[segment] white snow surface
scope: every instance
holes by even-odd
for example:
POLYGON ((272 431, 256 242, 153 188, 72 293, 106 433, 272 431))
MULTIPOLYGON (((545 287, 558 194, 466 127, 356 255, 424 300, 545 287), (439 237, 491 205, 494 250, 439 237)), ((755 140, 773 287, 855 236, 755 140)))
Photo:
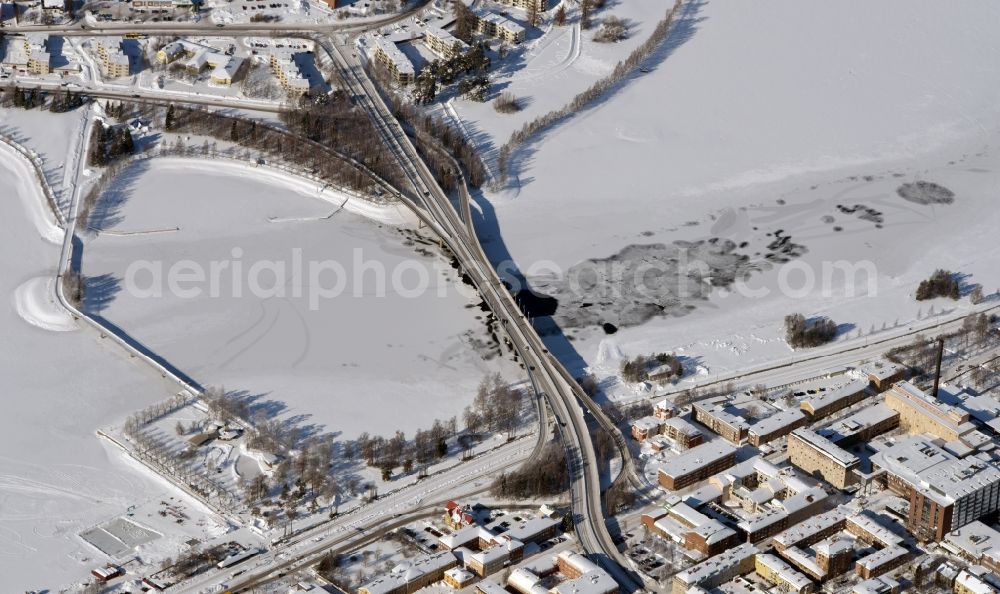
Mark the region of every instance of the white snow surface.
MULTIPOLYGON (((294 420, 307 430, 324 430, 348 440, 363 432, 390 435, 397 429, 411 433, 458 414, 470 402, 483 375, 504 368, 499 359, 484 360, 472 343, 488 339, 475 302, 443 259, 416 253, 401 231, 337 209, 345 198, 337 193, 317 200, 317 189, 284 181, 243 165, 158 158, 130 167, 107 198, 122 202, 104 219, 108 224, 86 243, 83 267, 87 276, 111 279, 106 299, 97 297, 86 309, 107 319, 204 386, 221 386, 253 398, 256 410, 294 420), (139 260, 164 262, 164 272, 180 260, 193 260, 207 270, 212 260, 241 261, 244 271, 238 296, 232 289, 232 276, 224 276, 215 298, 207 288, 200 297, 186 298, 166 289, 161 297, 144 297, 129 289, 128 266, 139 260), (319 300, 316 310, 310 306, 309 262, 328 260, 343 264, 346 274, 345 293, 336 298, 319 300), (286 267, 285 283, 279 292, 252 293, 247 272, 258 262, 279 262, 286 267), (373 267, 400 274, 404 286, 397 291, 388 277, 385 295, 380 296, 373 267), (405 291, 417 285, 416 270, 426 274, 430 289, 413 298, 405 291), (301 254, 303 278, 292 279, 295 249, 301 254)), ((274 287, 274 271, 260 274, 262 288, 274 287)), ((148 287, 150 273, 136 276, 138 287, 148 287)), ((323 286, 334 286, 332 275, 321 278, 323 286)))
MULTIPOLYGON (((755 261, 779 229, 809 250, 800 260, 819 274, 825 260, 872 261, 877 265, 877 298, 845 297, 843 283, 793 296, 775 294, 777 270, 756 276, 752 284, 773 289, 764 299, 717 295, 684 318, 661 318, 618 332, 610 349, 600 329, 577 332, 572 343, 551 339, 551 345, 574 370, 599 365, 618 349, 628 356, 651 351, 677 351, 713 373, 794 355, 781 339, 781 320, 786 313, 822 314, 853 327, 841 339, 864 340, 871 332, 928 318, 928 309, 964 311, 969 302, 916 303, 911 296, 916 284, 939 266, 963 273, 991 294, 1000 283, 999 252, 993 239, 1000 217, 990 195, 996 190, 1000 111, 1000 62, 993 25, 1000 17, 1000 4, 981 0, 953 5, 895 0, 877 3, 773 0, 761 2, 688 1, 665 46, 649 61, 650 73, 638 73, 594 106, 544 132, 514 153, 516 177, 506 191, 486 194, 478 230, 495 260, 513 259, 523 272, 544 261, 561 271, 587 258, 608 258, 626 246, 717 237, 750 244, 743 251, 755 261), (898 184, 922 180, 938 183, 956 192, 953 205, 917 206, 896 196, 898 184), (835 208, 861 204, 883 213, 882 228, 835 208)), ((570 28, 557 29, 528 53, 524 69, 498 80, 529 105, 516 115, 495 114, 490 105, 455 100, 454 108, 480 143, 497 147, 523 122, 566 101, 645 37, 665 4, 651 0, 614 6, 605 12, 638 19, 632 38, 618 49, 594 46, 587 31, 577 43, 570 28)), ((527 274, 544 292, 546 275, 527 274)))
POLYGON ((124 513, 128 506, 158 499, 170 491, 164 484, 126 464, 119 452, 95 436, 95 430, 171 393, 164 382, 145 368, 123 358, 118 350, 104 344, 91 332, 50 332, 19 317, 17 304, 22 296, 33 305, 35 320, 67 330, 66 320, 54 311, 45 280, 54 277, 60 247, 42 239, 34 219, 43 198, 33 178, 12 159, 0 160, 0 216, 6 225, 1 240, 4 254, 0 287, 9 304, 0 315, 0 375, 5 381, 5 413, 0 416, 0 431, 4 445, 0 460, 0 563, 5 591, 55 589, 83 578, 94 567, 108 561, 76 536, 80 531, 124 513))

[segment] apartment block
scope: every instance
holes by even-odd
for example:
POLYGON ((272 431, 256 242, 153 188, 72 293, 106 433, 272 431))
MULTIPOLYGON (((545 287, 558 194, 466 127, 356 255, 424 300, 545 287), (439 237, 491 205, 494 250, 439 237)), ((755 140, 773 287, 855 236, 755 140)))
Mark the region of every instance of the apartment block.
POLYGON ((273 48, 269 57, 269 64, 274 75, 284 89, 293 94, 303 94, 309 91, 310 87, 309 80, 304 76, 294 58, 297 51, 284 48, 273 48))
POLYGON ((979 521, 975 521, 949 533, 940 545, 953 554, 958 556, 970 564, 983 566, 995 572, 1000 571, 1000 532, 993 528, 979 521))
POLYGON ((128 76, 130 72, 130 62, 128 57, 122 50, 122 37, 106 37, 96 40, 96 54, 101 63, 104 71, 107 76, 115 78, 124 77, 128 76))
POLYGON ((779 557, 771 554, 764 553, 755 556, 755 572, 764 579, 777 587, 780 591, 798 594, 807 594, 815 590, 815 584, 805 576, 779 557))
POLYGON ((655 516, 645 516, 643 521, 653 533, 680 543, 688 550, 696 551, 707 557, 713 556, 725 551, 739 543, 738 533, 715 519, 707 516, 691 506, 682 502, 673 506, 668 510, 656 513, 655 516))
POLYGON ((711 589, 736 577, 754 571, 755 563, 755 557, 759 552, 757 548, 751 544, 744 543, 706 560, 675 575, 672 582, 672 594, 686 594, 693 588, 711 589))
POLYGON ((899 425, 900 414, 883 404, 866 407, 858 412, 833 423, 816 432, 841 447, 846 448, 859 443, 867 442, 876 436, 894 429, 899 425))
POLYGON ((374 41, 374 49, 373 58, 387 70, 397 83, 404 85, 412 84, 415 79, 415 70, 413 65, 410 61, 396 45, 395 43, 383 37, 376 37, 374 41))
POLYGON ((461 40, 455 37, 449 32, 438 27, 428 26, 424 38, 424 43, 429 49, 442 58, 446 60, 452 59, 461 54, 468 49, 467 44, 461 40))
POLYGON ((720 439, 713 442, 705 443, 690 449, 664 464, 658 471, 659 482, 662 487, 669 490, 677 490, 708 478, 715 474, 732 467, 736 459, 736 448, 720 439))
POLYGON ((531 9, 532 7, 539 12, 543 12, 547 10, 549 6, 548 0, 500 0, 500 3, 515 8, 527 11, 531 9))
POLYGON ((525 29, 519 24, 498 14, 490 12, 477 12, 476 30, 480 34, 498 39, 506 43, 513 44, 519 44, 525 40, 525 29))
POLYGON ((358 594, 410 594, 444 578, 446 572, 458 564, 458 560, 452 552, 446 551, 440 553, 418 558, 408 565, 397 567, 388 574, 380 577, 358 588, 358 594))
POLYGON ((48 36, 43 34, 29 34, 22 36, 6 36, 3 65, 22 74, 39 75, 45 75, 51 73, 50 64, 51 56, 47 50, 48 36))
POLYGON ((757 447, 786 435, 795 429, 806 425, 808 418, 801 410, 795 409, 781 411, 758 421, 749 427, 747 437, 749 443, 757 447))
POLYGON ((878 361, 862 367, 859 371, 861 376, 869 381, 870 385, 877 390, 881 392, 890 389, 895 382, 904 379, 906 371, 904 367, 890 361, 878 361))
POLYGON ((838 507, 828 511, 811 517, 799 523, 779 534, 772 540, 776 550, 781 554, 786 548, 809 546, 818 542, 841 531, 845 525, 847 514, 844 508, 838 507))
POLYGON ((749 428, 749 424, 743 417, 739 416, 738 411, 721 403, 709 404, 696 403, 693 408, 695 420, 704 425, 727 440, 735 444, 741 443, 747 436, 749 428))
POLYGON ((704 434, 697 426, 681 417, 672 417, 663 421, 661 434, 673 441, 679 450, 686 450, 704 443, 704 434))
POLYGON ((801 409, 805 412, 814 420, 822 418, 848 407, 862 400, 868 395, 869 382, 865 379, 857 379, 843 386, 803 400, 800 404, 801 409))
POLYGON ((641 442, 660 434, 663 428, 663 422, 659 419, 653 416, 647 416, 634 421, 631 427, 631 432, 634 439, 641 442))

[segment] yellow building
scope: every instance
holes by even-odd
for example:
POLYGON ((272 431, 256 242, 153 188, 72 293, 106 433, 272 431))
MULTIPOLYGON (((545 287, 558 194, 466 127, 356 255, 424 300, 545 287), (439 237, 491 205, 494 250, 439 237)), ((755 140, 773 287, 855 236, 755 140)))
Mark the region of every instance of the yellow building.
POLYGON ((886 406, 900 414, 899 427, 912 435, 928 433, 940 438, 947 442, 956 440, 975 429, 967 412, 934 399, 908 381, 902 381, 895 384, 892 389, 884 393, 886 406))
POLYGON ((967 569, 961 571, 954 581, 954 594, 995 594, 999 590, 993 586, 988 582, 972 573, 967 569))
POLYGON ((128 56, 121 51, 121 38, 117 37, 109 37, 101 39, 96 42, 96 53, 107 76, 114 78, 121 77, 127 77, 130 73, 130 64, 128 56))
POLYGON ((781 591, 799 594, 808 594, 814 590, 815 584, 785 561, 775 555, 764 553, 755 556, 755 572, 762 578, 778 587, 781 591))
POLYGON ((548 0, 500 0, 501 3, 515 8, 527 11, 533 7, 539 12, 544 12, 548 7, 548 0))
POLYGON ((161 64, 168 64, 176 60, 189 55, 189 51, 181 41, 175 41, 166 45, 157 52, 157 62, 161 64))
POLYGON ((382 37, 377 37, 375 40, 374 57, 381 65, 387 69, 392 76, 399 84, 404 85, 413 83, 415 79, 415 70, 413 65, 410 61, 395 44, 395 43, 382 37))
POLYGON ((524 41, 525 37, 525 29, 517 23, 498 14, 490 12, 477 14, 477 32, 484 35, 497 38, 506 43, 513 44, 518 44, 524 41))
POLYGON ((48 36, 43 34, 30 34, 23 36, 16 36, 8 37, 4 54, 3 65, 23 74, 40 75, 50 74, 50 55, 47 50, 48 36))
POLYGON ((436 54, 444 59, 449 60, 459 55, 468 48, 467 44, 455 37, 449 31, 435 27, 428 27, 425 34, 424 39, 425 45, 436 54))
POLYGON ((284 52, 276 50, 271 53, 269 62, 273 73, 283 88, 290 93, 297 94, 303 94, 309 91, 310 84, 307 78, 303 77, 298 65, 294 62, 294 54, 290 52, 284 52))

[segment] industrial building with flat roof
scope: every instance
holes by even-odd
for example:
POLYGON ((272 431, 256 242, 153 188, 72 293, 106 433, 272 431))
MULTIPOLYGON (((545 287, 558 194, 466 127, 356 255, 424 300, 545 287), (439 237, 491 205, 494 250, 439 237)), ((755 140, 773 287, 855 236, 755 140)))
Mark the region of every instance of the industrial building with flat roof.
POLYGON ((900 414, 899 426, 910 434, 921 434, 928 433, 947 441, 956 441, 966 434, 975 430, 975 426, 970 421, 970 416, 967 412, 933 398, 909 382, 903 381, 895 384, 889 391, 885 392, 885 404, 900 414))
POLYGON ((958 458, 923 436, 915 436, 900 442, 875 454, 872 458, 873 475, 883 475, 888 487, 909 501, 908 530, 922 540, 942 541, 946 534, 994 512, 1000 510, 1000 471, 992 460, 981 454, 958 458))
POLYGON ((899 425, 899 414, 884 404, 880 404, 866 407, 817 431, 818 434, 828 439, 835 444, 843 448, 867 441, 876 436, 891 430, 899 425))

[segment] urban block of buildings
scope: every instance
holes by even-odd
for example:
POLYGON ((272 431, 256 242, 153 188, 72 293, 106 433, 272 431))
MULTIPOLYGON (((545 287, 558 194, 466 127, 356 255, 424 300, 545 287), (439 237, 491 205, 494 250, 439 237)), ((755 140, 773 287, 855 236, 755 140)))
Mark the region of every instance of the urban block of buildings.
POLYGON ((213 47, 182 40, 177 40, 166 45, 157 52, 157 62, 161 64, 169 64, 181 59, 185 59, 184 66, 185 70, 192 75, 199 75, 203 70, 211 68, 210 81, 215 84, 223 86, 230 86, 237 76, 244 63, 243 57, 231 56, 213 47))
POLYGON ((947 533, 960 528, 1000 509, 1000 473, 995 462, 984 454, 973 454, 960 458, 934 443, 929 437, 920 435, 903 440, 879 452, 872 456, 873 479, 882 483, 909 502, 908 530, 920 540, 943 540, 947 533))
POLYGON ((45 75, 50 73, 51 56, 47 49, 48 45, 48 36, 43 34, 30 33, 23 35, 14 35, 6 36, 4 43, 4 54, 2 65, 20 74, 37 75, 45 75))

